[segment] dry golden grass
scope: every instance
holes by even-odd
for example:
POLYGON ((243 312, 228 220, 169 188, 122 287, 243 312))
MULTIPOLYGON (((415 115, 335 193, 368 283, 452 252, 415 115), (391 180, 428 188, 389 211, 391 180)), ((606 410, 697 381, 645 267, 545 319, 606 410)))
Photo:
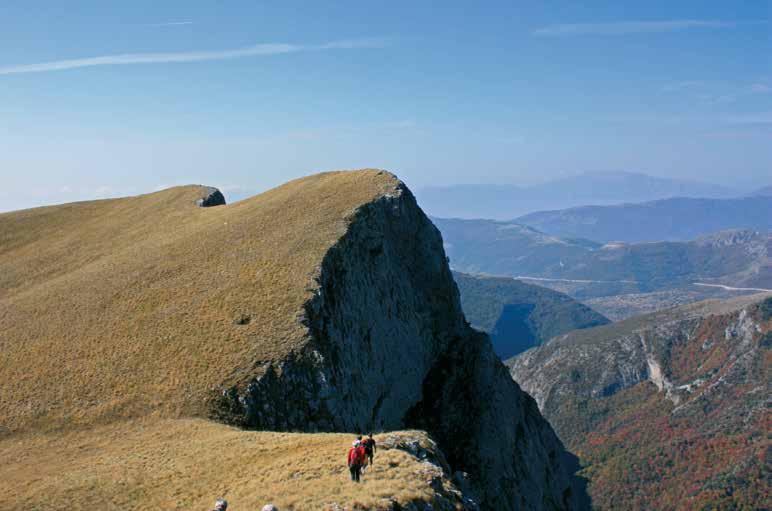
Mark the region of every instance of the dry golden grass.
MULTIPOLYGON (((281 359, 307 342, 307 332, 299 322, 304 303, 312 296, 322 256, 345 232, 350 216, 363 204, 395 189, 399 182, 389 173, 370 170, 321 174, 298 180, 228 207, 198 208, 194 202, 206 192, 199 186, 180 187, 138 197, 71 204, 0 214, 0 483, 0 509, 52 510, 97 508, 101 510, 164 509, 208 509, 216 497, 225 496, 236 510, 258 509, 270 501, 284 510, 318 510, 334 503, 346 509, 380 509, 392 500, 402 503, 431 500, 436 492, 426 482, 439 472, 399 449, 382 450, 360 486, 350 482, 345 459, 353 435, 246 432, 197 418, 205 413, 204 404, 212 389, 242 381, 260 362, 281 359), (249 316, 249 324, 236 324, 236 319, 249 316)), ((420 431, 381 435, 417 438, 427 447, 430 441, 420 431)))
POLYGON ((398 183, 395 177, 380 170, 324 173, 297 180, 250 199, 226 206, 199 209, 194 203, 203 193, 199 186, 180 187, 138 197, 71 204, 0 214, 0 430, 27 431, 100 424, 121 418, 144 416, 169 417, 202 415, 204 398, 216 386, 238 382, 261 361, 280 359, 303 345, 307 334, 298 319, 314 288, 313 278, 326 251, 345 231, 348 217, 363 204, 393 190, 398 183), (252 317, 248 325, 233 323, 241 315, 252 317))
MULTIPOLYGON (((283 510, 321 510, 335 502, 346 509, 384 509, 389 499, 403 504, 417 499, 429 501, 435 492, 427 485, 428 467, 400 449, 379 450, 373 466, 367 471, 359 485, 351 483, 345 461, 352 434, 298 434, 243 431, 198 419, 141 419, 63 433, 41 432, 18 434, 0 440, 0 509, 51 510, 74 509, 124 510, 145 509, 210 509, 216 497, 225 496, 234 511, 257 510, 270 501, 283 510)), ((380 444, 388 435, 419 439, 424 448, 430 446, 424 434, 417 431, 375 436, 380 444)))

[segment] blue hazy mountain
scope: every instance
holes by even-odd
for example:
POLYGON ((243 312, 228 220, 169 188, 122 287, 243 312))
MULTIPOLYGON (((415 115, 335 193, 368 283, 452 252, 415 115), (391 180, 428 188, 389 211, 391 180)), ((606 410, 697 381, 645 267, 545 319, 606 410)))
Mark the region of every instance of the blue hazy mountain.
POLYGON ((725 198, 738 196, 739 192, 724 186, 700 182, 655 177, 639 173, 625 172, 593 172, 559 179, 532 186, 521 186, 501 184, 472 184, 426 187, 418 190, 416 195, 423 209, 433 216, 463 218, 483 218, 507 220, 535 211, 560 209, 590 204, 597 205, 606 205, 648 201, 673 197, 692 197, 725 198))
POLYGON ((772 231, 772 187, 758 191, 749 197, 726 199, 696 198, 674 198, 640 203, 609 206, 586 206, 550 211, 536 212, 517 218, 515 222, 528 225, 540 231, 559 237, 577 237, 588 238, 598 242, 620 241, 629 243, 663 241, 685 241, 715 232, 732 229, 748 229, 756 231, 772 231))

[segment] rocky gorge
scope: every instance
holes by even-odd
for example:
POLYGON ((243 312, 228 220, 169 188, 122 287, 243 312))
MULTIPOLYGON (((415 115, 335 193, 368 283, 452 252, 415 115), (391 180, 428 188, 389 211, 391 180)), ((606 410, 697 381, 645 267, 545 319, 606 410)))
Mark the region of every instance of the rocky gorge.
POLYGON ((586 467, 582 473, 589 478, 593 505, 600 509, 615 509, 616 503, 624 499, 632 509, 761 509, 768 500, 769 485, 764 483, 769 444, 765 432, 769 430, 769 380, 772 327, 772 298, 764 294, 722 301, 714 300, 684 306, 591 329, 568 333, 508 361, 512 376, 538 401, 539 407, 568 446, 578 454, 586 467))

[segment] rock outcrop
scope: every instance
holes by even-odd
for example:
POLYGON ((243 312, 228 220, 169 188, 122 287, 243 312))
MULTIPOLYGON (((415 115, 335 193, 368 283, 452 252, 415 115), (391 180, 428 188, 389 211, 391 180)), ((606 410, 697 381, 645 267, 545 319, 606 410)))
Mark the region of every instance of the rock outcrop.
POLYGON ((203 187, 202 192, 203 192, 203 196, 195 202, 200 207, 210 207, 223 205, 227 204, 224 195, 217 188, 211 187, 203 187))

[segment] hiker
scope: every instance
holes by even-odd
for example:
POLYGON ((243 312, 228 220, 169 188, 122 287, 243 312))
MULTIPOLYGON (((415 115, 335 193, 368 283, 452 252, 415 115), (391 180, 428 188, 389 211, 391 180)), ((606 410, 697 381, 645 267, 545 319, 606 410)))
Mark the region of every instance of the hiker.
POLYGON ((368 465, 372 465, 375 451, 376 453, 376 442, 373 437, 372 433, 368 434, 368 438, 364 440, 363 444, 368 461, 368 465))
POLYGON ((216 500, 215 505, 212 511, 226 511, 228 506, 228 504, 226 500, 221 498, 216 500))
POLYGON ((352 481, 356 482, 360 482, 361 471, 362 467, 366 461, 366 454, 364 448, 359 440, 355 440, 351 448, 348 453, 347 461, 351 476, 352 481))

